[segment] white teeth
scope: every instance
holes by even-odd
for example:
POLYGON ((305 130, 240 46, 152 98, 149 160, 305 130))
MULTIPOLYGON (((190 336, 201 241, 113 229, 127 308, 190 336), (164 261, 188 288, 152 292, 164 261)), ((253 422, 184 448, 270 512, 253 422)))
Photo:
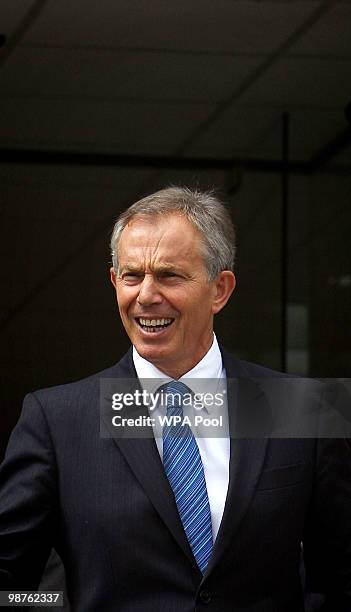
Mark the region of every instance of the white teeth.
POLYGON ((171 323, 172 319, 164 319, 166 318, 158 319, 146 319, 140 318, 139 320, 141 325, 144 326, 149 327, 153 327, 165 325, 171 323))

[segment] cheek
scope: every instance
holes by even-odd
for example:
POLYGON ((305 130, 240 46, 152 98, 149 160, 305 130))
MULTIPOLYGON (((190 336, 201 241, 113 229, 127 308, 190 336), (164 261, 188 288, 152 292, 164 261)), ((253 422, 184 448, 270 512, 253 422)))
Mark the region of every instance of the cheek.
POLYGON ((122 289, 118 289, 116 292, 118 305, 120 309, 121 310, 126 311, 129 307, 135 298, 136 294, 135 290, 127 290, 124 288, 122 289))

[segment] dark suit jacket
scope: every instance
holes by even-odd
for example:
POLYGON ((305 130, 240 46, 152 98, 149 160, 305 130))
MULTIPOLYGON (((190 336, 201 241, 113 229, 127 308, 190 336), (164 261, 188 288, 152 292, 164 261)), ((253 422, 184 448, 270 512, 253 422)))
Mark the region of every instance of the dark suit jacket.
MULTIPOLYGON (((298 612, 304 609, 299 569, 301 545, 303 540, 307 580, 313 589, 324 594, 333 612, 351 611, 351 465, 349 447, 341 440, 291 439, 231 439, 229 488, 222 523, 205 576, 201 576, 184 533, 172 493, 153 439, 104 439, 99 436, 99 383, 101 378, 136 377, 130 351, 116 366, 76 383, 39 391, 27 396, 21 417, 11 437, 0 477, 0 589, 36 589, 52 545, 56 548, 65 565, 69 598, 74 612, 183 612, 206 610, 217 612, 298 612)), ((268 370, 242 361, 222 352, 227 376, 245 379, 246 396, 240 399, 240 383, 238 406, 245 411, 255 409, 259 395, 255 386, 247 394, 247 382, 254 377, 278 375, 268 370)))

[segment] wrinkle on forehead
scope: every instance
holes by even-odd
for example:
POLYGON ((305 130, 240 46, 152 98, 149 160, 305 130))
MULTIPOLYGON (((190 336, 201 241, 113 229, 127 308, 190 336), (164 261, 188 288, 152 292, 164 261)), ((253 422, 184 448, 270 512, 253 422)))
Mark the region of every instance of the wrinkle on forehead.
POLYGON ((179 216, 179 225, 167 222, 171 217, 175 220, 175 215, 170 215, 159 220, 155 218, 151 219, 139 218, 132 219, 123 231, 120 243, 119 255, 120 267, 127 265, 141 266, 146 270, 153 270, 158 267, 181 265, 197 259, 203 262, 200 234, 184 216, 179 216), (179 234, 179 226, 183 226, 184 230, 179 234))

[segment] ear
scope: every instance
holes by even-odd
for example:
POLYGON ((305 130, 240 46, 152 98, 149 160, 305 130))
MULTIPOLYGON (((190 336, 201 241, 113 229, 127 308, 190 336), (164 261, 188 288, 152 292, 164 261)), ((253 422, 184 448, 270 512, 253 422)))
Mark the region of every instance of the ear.
POLYGON ((236 285, 236 279, 234 273, 230 271, 221 271, 217 277, 214 282, 214 297, 212 305, 212 310, 213 314, 217 314, 224 307, 228 301, 236 285))
POLYGON ((115 289, 116 289, 116 273, 113 267, 111 267, 110 270, 110 278, 111 282, 115 289))

